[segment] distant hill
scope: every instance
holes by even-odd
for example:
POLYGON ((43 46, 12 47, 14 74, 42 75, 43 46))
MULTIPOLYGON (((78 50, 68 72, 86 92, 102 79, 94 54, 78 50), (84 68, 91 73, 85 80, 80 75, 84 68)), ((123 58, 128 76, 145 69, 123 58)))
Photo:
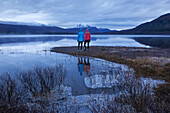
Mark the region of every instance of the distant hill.
MULTIPOLYGON (((38 25, 24 25, 22 22, 21 24, 19 23, 4 22, 0 21, 0 34, 77 34, 80 30, 80 28, 73 28, 65 29, 58 27, 54 26, 38 25)), ((85 33, 86 29, 90 29, 88 30, 92 33, 100 33, 109 32, 112 30, 99 28, 95 27, 93 27, 87 26, 89 27, 84 27, 82 28, 85 33)))
POLYGON ((167 14, 163 15, 156 19, 150 22, 147 22, 140 25, 132 29, 119 31, 112 31, 105 34, 170 34, 170 13, 167 14))
POLYGON ((57 27, 39 26, 34 26, 24 25, 20 25, 4 24, 0 23, 0 33, 3 34, 39 34, 54 33, 65 33, 66 31, 64 29, 57 27))

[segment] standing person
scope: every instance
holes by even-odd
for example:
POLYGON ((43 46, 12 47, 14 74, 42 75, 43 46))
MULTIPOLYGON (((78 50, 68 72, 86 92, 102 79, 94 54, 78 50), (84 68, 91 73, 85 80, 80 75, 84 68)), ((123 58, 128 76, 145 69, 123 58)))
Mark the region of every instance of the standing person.
POLYGON ((79 47, 81 44, 81 51, 82 49, 83 42, 84 40, 84 32, 83 34, 82 29, 80 29, 80 33, 79 31, 77 39, 78 43, 78 50, 79 52, 79 47))
POLYGON ((86 50, 86 42, 87 44, 87 48, 89 51, 89 44, 91 39, 91 35, 88 31, 88 29, 87 29, 85 34, 85 38, 84 42, 85 52, 86 50))

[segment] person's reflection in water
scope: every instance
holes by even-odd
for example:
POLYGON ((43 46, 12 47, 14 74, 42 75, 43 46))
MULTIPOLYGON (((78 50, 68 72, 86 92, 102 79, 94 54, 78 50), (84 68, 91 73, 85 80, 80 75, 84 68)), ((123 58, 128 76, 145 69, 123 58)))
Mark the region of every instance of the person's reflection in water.
POLYGON ((82 57, 80 58, 78 58, 78 70, 80 73, 80 75, 82 75, 84 71, 84 65, 82 57))
POLYGON ((84 68, 87 76, 89 74, 90 70, 90 65, 89 58, 88 56, 87 60, 87 62, 85 57, 84 59, 84 68))

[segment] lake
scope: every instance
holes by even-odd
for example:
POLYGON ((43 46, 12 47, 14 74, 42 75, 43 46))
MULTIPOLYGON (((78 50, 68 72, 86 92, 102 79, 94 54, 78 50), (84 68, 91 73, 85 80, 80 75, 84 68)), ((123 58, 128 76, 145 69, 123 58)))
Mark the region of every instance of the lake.
MULTIPOLYGON (((25 69, 29 69, 36 66, 48 66, 58 64, 59 62, 62 63, 62 61, 67 59, 68 58, 59 59, 60 57, 58 56, 59 54, 48 52, 50 51, 43 51, 45 50, 49 50, 53 47, 68 46, 77 46, 76 35, 0 35, 0 73, 3 73, 9 71, 13 72, 16 71, 20 71, 25 69)), ((134 40, 132 37, 160 37, 160 35, 153 35, 151 36, 145 35, 99 35, 94 35, 90 44, 92 46, 117 46, 138 47, 144 47, 148 48, 149 46, 141 44, 134 40)), ((164 35, 166 36, 161 36, 164 37, 169 37, 168 36, 164 35)), ((77 61, 76 59, 75 62, 77 61)))
MULTIPOLYGON (((81 56, 76 57, 64 54, 50 52, 51 47, 73 46, 77 45, 76 39, 76 35, 0 35, 0 75, 3 76, 3 74, 7 72, 11 74, 13 78, 19 73, 23 71, 27 71, 32 70, 37 67, 41 67, 43 68, 52 66, 53 67, 60 65, 64 68, 66 72, 62 85, 66 91, 65 93, 67 96, 71 96, 71 98, 77 97, 81 101, 86 101, 89 99, 82 99, 85 98, 90 98, 89 95, 96 95, 100 96, 100 94, 112 94, 116 95, 123 91, 118 88, 124 83, 124 78, 126 71, 131 71, 133 77, 133 69, 132 69, 125 65, 110 62, 100 59, 81 56), (122 82, 119 81, 123 80, 122 82)), ((157 35, 115 35, 93 35, 92 40, 90 44, 92 46, 116 46, 137 47, 141 47, 148 48, 151 46, 141 44, 134 40, 133 37, 169 37, 168 35, 163 36, 157 35)))
MULTIPOLYGON (((77 46, 76 35, 0 35, 0 73, 3 73, 9 71, 13 72, 16 71, 20 71, 25 69, 29 69, 36 66, 48 66, 58 64, 59 62, 62 63, 62 61, 68 59, 66 58, 60 59, 59 54, 55 53, 52 53, 47 50, 49 50, 53 47, 70 46, 77 46), (43 51, 46 50, 48 51, 43 51)), ((90 44, 92 46, 117 46, 138 47, 146 47, 146 48, 150 47, 150 46, 138 43, 138 42, 133 39, 133 37, 170 37, 169 35, 162 35, 164 36, 158 35, 92 35, 92 40, 90 44)), ((77 59, 73 61, 77 62, 77 59)))

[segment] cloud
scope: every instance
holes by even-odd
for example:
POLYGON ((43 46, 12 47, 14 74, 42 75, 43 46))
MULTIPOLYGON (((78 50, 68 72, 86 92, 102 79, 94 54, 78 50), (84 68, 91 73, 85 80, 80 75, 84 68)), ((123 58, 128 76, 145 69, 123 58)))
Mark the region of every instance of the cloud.
POLYGON ((0 0, 0 20, 7 21, 12 21, 31 22, 35 22, 39 23, 56 25, 62 27, 73 27, 80 23, 82 24, 86 24, 94 26, 97 25, 97 27, 107 27, 113 29, 124 29, 134 27, 144 22, 149 21, 163 14, 170 12, 169 8, 170 4, 169 0, 64 0, 66 1, 60 0, 0 0))
POLYGON ((40 11, 40 12, 33 13, 29 12, 21 12, 18 10, 7 10, 3 12, 1 12, 0 16, 0 20, 3 21, 9 21, 22 22, 33 23, 37 22, 36 23, 48 24, 51 23, 47 21, 47 18, 50 18, 48 14, 40 11))

